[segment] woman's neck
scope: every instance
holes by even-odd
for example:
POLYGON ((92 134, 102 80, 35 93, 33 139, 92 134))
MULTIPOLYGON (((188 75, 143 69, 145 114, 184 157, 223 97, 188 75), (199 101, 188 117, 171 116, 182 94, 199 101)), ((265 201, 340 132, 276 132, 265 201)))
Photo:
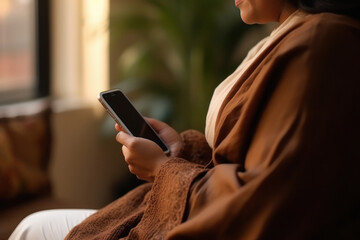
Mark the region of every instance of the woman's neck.
POLYGON ((287 4, 283 9, 283 10, 280 14, 278 20, 279 18, 279 23, 281 24, 292 14, 297 10, 299 9, 297 8, 292 5, 287 4))

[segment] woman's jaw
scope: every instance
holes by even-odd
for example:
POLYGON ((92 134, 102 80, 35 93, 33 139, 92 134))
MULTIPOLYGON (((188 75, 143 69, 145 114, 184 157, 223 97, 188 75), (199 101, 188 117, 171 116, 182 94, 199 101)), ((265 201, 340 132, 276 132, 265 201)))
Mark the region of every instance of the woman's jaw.
POLYGON ((239 7, 240 3, 241 5, 242 0, 235 0, 235 6, 239 7))
POLYGON ((281 23, 285 21, 297 8, 291 5, 283 0, 234 0, 236 6, 240 11, 240 15, 243 21, 248 24, 262 24, 272 22, 277 22, 281 23))

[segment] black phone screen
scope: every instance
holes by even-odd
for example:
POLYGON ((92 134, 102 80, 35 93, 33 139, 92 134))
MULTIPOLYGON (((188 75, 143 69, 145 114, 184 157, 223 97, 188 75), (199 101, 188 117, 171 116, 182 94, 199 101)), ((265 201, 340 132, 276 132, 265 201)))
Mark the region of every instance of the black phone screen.
POLYGON ((117 90, 115 91, 111 91, 103 93, 102 92, 102 96, 106 103, 117 117, 123 124, 126 129, 133 135, 137 137, 145 138, 153 141, 161 147, 164 152, 168 152, 168 148, 155 132, 144 119, 140 114, 134 107, 125 95, 121 91, 117 90))

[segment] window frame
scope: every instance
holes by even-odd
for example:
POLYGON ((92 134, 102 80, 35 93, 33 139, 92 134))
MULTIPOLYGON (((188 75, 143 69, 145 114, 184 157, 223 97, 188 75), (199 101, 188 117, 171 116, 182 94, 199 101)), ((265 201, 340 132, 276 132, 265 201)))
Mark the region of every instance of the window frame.
POLYGON ((24 90, 21 89, 12 91, 0 91, 3 96, 0 100, 0 105, 5 105, 13 103, 24 102, 46 97, 50 96, 50 83, 51 69, 50 71, 51 64, 50 49, 51 51, 50 42, 50 9, 51 5, 50 0, 34 0, 34 5, 35 27, 34 31, 35 39, 35 51, 34 62, 35 66, 34 73, 34 84, 32 89, 24 90))
POLYGON ((51 5, 50 0, 35 0, 36 2, 36 49, 36 74, 37 80, 36 93, 35 98, 49 97, 50 93, 50 81, 51 72, 50 70, 51 64, 50 49, 51 51, 50 42, 50 11, 51 5))

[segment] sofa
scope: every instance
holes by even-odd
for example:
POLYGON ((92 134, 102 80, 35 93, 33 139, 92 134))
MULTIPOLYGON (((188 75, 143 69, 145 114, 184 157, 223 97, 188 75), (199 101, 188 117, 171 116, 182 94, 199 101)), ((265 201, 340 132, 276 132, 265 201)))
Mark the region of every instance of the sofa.
POLYGON ((53 197, 51 180, 49 176, 48 169, 51 157, 52 136, 51 115, 52 117, 50 99, 38 99, 29 102, 0 106, 0 240, 7 239, 20 221, 28 215, 34 212, 47 209, 73 207, 59 201, 53 197))

